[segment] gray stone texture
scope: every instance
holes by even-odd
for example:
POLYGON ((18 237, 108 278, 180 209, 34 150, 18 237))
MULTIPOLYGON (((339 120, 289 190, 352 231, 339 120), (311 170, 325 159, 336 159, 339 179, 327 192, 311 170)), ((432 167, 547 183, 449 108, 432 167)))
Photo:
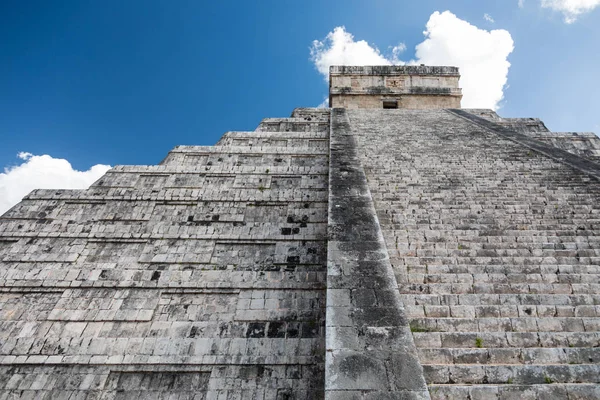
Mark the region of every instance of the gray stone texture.
POLYGON ((227 132, 215 146, 178 146, 157 166, 116 166, 87 190, 35 190, 0 218, 0 399, 255 399, 260 400, 345 399, 600 399, 600 139, 592 134, 550 132, 540 119, 503 119, 491 110, 440 109, 418 89, 424 84, 431 96, 460 95, 456 67, 334 67, 340 96, 351 95, 353 82, 359 99, 352 105, 371 109, 296 109, 290 118, 265 118, 254 132, 227 132), (380 109, 384 87, 393 96, 409 96, 405 106, 422 110, 380 109), (361 104, 365 92, 373 101, 361 104))
POLYGON ((333 109, 331 116, 329 194, 329 238, 328 245, 326 369, 325 388, 328 400, 338 398, 340 390, 346 396, 360 396, 366 393, 371 398, 429 398, 423 374, 397 289, 397 285, 377 217, 357 147, 356 138, 344 109, 333 109))
POLYGON ((597 398, 600 382, 599 347, 600 263, 600 183, 597 179, 600 165, 542 142, 502 125, 454 110, 347 110, 350 126, 358 142, 357 146, 411 329, 432 399, 597 398))
POLYGON ((336 108, 359 109, 379 109, 389 107, 411 109, 429 109, 460 108, 462 92, 458 85, 460 76, 458 68, 445 66, 425 66, 331 66, 329 73, 329 106, 336 108))
POLYGON ((595 162, 600 162, 600 137, 591 132, 551 132, 540 119, 534 118, 503 118, 499 116, 491 110, 470 109, 466 111, 472 114, 484 118, 511 131, 523 134, 539 141, 580 156, 595 162))
POLYGON ((178 146, 157 166, 116 166, 87 190, 36 190, 0 218, 0 398, 120 399, 316 399, 324 396, 325 310, 329 110, 297 109, 292 118, 266 119, 255 132, 229 132, 214 146, 178 146))

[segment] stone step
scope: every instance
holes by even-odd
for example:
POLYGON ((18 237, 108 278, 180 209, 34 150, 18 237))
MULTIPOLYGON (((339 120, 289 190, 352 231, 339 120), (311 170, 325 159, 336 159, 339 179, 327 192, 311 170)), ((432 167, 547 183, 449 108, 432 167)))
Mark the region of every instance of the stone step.
POLYGON ((231 146, 257 146, 262 148, 275 147, 308 148, 329 149, 329 138, 327 132, 258 132, 228 132, 217 142, 216 146, 226 147, 231 146))
MULTIPOLYGON (((589 179, 569 173, 564 170, 557 170, 552 174, 546 177, 548 185, 541 185, 537 182, 531 181, 520 181, 511 177, 493 180, 488 180, 488 184, 495 186, 492 190, 486 189, 478 190, 471 185, 464 185, 460 191, 456 191, 456 197, 451 199, 447 204, 456 205, 465 204, 459 202, 460 199, 476 199, 487 198, 490 202, 490 195, 496 196, 500 199, 506 199, 511 202, 507 204, 498 203, 499 206, 521 205, 521 208, 527 208, 527 203, 520 200, 532 198, 543 201, 556 201, 556 195, 562 195, 577 204, 581 204, 581 198, 569 196, 569 189, 578 189, 583 196, 590 193, 597 193, 599 188, 588 185, 589 179), (527 188, 538 189, 537 191, 527 191, 527 188), (476 197, 468 197, 471 193, 476 197), (570 178, 572 182, 565 181, 570 178), (553 186, 552 190, 548 186, 553 186)), ((464 173, 455 173, 443 174, 441 168, 434 173, 428 171, 422 172, 423 177, 411 177, 412 170, 408 167, 398 174, 389 174, 384 166, 379 166, 376 159, 370 159, 372 165, 364 169, 367 171, 377 169, 384 170, 375 173, 372 187, 376 190, 380 187, 389 189, 387 201, 406 204, 418 200, 405 195, 427 194, 434 201, 448 197, 449 193, 453 192, 446 182, 450 180, 464 178, 464 173), (433 178, 432 184, 426 184, 426 180, 433 178), (387 176, 376 176, 377 173, 387 173, 387 176)))
POLYGON ((594 384, 545 384, 529 385, 510 384, 498 385, 494 384, 482 385, 428 385, 429 391, 432 400, 526 400, 550 399, 591 400, 600 398, 600 385, 594 384))
POLYGON ((482 348, 469 349, 461 348, 418 348, 419 361, 423 364, 533 364, 594 364, 600 362, 600 348, 594 348, 485 348, 485 344, 482 339, 481 344, 482 348))
POLYGON ((51 263, 51 267, 26 269, 32 263, 6 263, 6 265, 21 269, 1 274, 0 281, 6 289, 16 291, 50 289, 73 287, 116 288, 122 290, 126 288, 153 288, 162 289, 183 288, 192 290, 229 288, 233 285, 239 288, 251 289, 256 288, 282 290, 291 290, 300 289, 305 290, 324 289, 326 285, 326 273, 323 265, 307 267, 299 266, 292 268, 286 265, 249 268, 242 265, 220 266, 216 269, 209 265, 199 265, 191 272, 189 265, 163 263, 159 265, 150 265, 128 264, 127 269, 116 270, 115 263, 105 263, 91 264, 81 268, 63 263, 51 263), (63 268, 63 272, 56 272, 57 265, 63 268), (156 281, 157 271, 160 271, 160 277, 156 281), (159 268, 165 268, 162 272, 159 268))
POLYGON ((317 120, 313 120, 310 116, 302 115, 293 115, 290 117, 270 117, 261 119, 261 124, 291 123, 304 124, 321 124, 327 122, 329 122, 329 118, 323 115, 319 115, 319 119, 318 117, 317 120))
MULTIPOLYGON (((261 221, 273 223, 284 223, 297 220, 301 223, 303 218, 308 218, 305 223, 327 223, 327 209, 319 207, 305 207, 300 203, 293 203, 289 206, 283 205, 258 206, 257 209, 245 208, 245 203, 240 207, 232 207, 228 210, 224 209, 205 209, 193 206, 166 206, 151 204, 145 207, 134 207, 129 203, 119 209, 114 207, 119 203, 114 201, 107 205, 97 205, 90 206, 86 203, 79 203, 69 208, 69 214, 55 213, 49 210, 45 211, 33 208, 21 208, 18 218, 13 211, 1 219, 5 220, 13 219, 19 222, 8 227, 14 231, 27 232, 42 219, 45 224, 58 226, 71 225, 81 225, 92 223, 99 226, 118 224, 125 221, 148 221, 155 219, 166 225, 182 224, 187 225, 213 225, 232 223, 241 223, 248 224, 257 223, 261 221), (95 210, 95 214, 90 213, 95 210)), ((207 202, 210 204, 219 202, 207 202)))
MULTIPOLYGON (((401 232, 384 232, 384 237, 389 245, 390 250, 407 252, 414 251, 438 251, 442 250, 451 251, 459 250, 462 247, 468 247, 478 246, 483 249, 487 246, 492 246, 503 249, 525 249, 535 251, 540 250, 596 250, 595 245, 600 242, 600 235, 593 235, 570 237, 566 237, 532 236, 494 242, 494 238, 482 236, 472 236, 460 242, 458 240, 455 234, 437 235, 431 235, 419 237, 403 237, 401 232)), ((401 253, 405 256, 410 256, 408 254, 401 253)), ((533 257, 541 257, 536 255, 533 257)))
MULTIPOLYGON (((108 268, 121 260, 128 263, 131 267, 137 266, 141 269, 141 264, 182 264, 191 266, 191 270, 217 270, 229 265, 245 269, 277 270, 276 266, 288 267, 291 272, 298 266, 321 265, 326 248, 321 239, 316 237, 293 240, 293 235, 285 241, 268 240, 265 236, 262 242, 239 241, 222 239, 217 242, 213 240, 179 239, 166 240, 158 236, 137 240, 124 240, 117 237, 101 239, 93 238, 27 238, 8 243, 4 242, 0 250, 0 258, 1 262, 45 263, 57 263, 68 262, 85 268, 99 267, 106 263, 108 268), (40 254, 30 254, 33 250, 40 254), (56 254, 48 255, 53 250, 56 254)), ((42 279, 31 274, 19 278, 34 280, 42 279)), ((0 275, 7 279, 10 273, 6 271, 0 271, 0 275)), ((56 276, 66 275, 58 272, 56 276)))
POLYGON ((93 184, 93 188, 133 188, 159 191, 180 189, 217 190, 252 188, 259 190, 272 189, 289 189, 295 187, 299 187, 307 189, 316 188, 327 188, 328 184, 327 175, 323 174, 315 175, 308 175, 301 172, 294 175, 289 174, 281 175, 271 174, 268 167, 262 174, 201 174, 196 175, 188 174, 152 175, 129 172, 115 173, 109 172, 93 184))
MULTIPOLYGON (((396 241, 397 237, 389 235, 384 233, 384 237, 393 245, 391 249, 400 251, 402 255, 408 256, 431 257, 448 257, 448 256, 459 257, 532 257, 565 256, 572 257, 572 254, 584 256, 578 252, 585 251, 591 251, 589 256, 593 256, 596 248, 591 248, 590 243, 595 244, 595 237, 581 236, 580 245, 575 242, 571 242, 556 244, 552 243, 536 242, 521 242, 489 244, 484 241, 480 244, 473 241, 466 243, 446 240, 443 242, 438 241, 439 244, 424 245, 421 241, 409 243, 396 241)), ((436 237, 430 237, 430 239, 435 242, 436 237)))
MULTIPOLYGON (((324 240, 326 235, 326 224, 322 223, 311 224, 305 223, 261 223, 242 224, 233 222, 209 224, 199 223, 174 224, 170 226, 148 226, 144 224, 118 223, 106 226, 91 224, 84 226, 72 224, 66 224, 63 230, 57 232, 56 225, 43 224, 43 228, 35 229, 35 222, 19 229, 19 220, 0 225, 0 238, 23 239, 20 248, 23 254, 28 252, 26 243, 32 238, 38 238, 42 240, 58 239, 67 240, 78 240, 95 239, 102 240, 111 239, 115 241, 122 239, 125 243, 129 240, 140 240, 145 241, 149 239, 166 241, 178 238, 184 241, 213 240, 257 240, 256 228, 261 227, 261 234, 260 238, 273 241, 282 240, 324 240)), ((201 253, 201 248, 194 251, 201 253)), ((8 258, 3 261, 12 261, 8 258)), ((16 257, 16 253, 10 254, 16 257)))
MULTIPOLYGON (((411 274, 423 274, 426 282, 435 276, 464 274, 471 275, 525 275, 529 274, 552 275, 559 275, 557 276, 576 274, 600 274, 600 265, 533 265, 523 266, 501 265, 489 265, 485 266, 477 265, 429 265, 421 271, 419 266, 411 266, 407 268, 411 274)), ((393 254, 390 260, 395 261, 393 254)))
POLYGON ((600 331, 600 318, 558 317, 541 318, 537 317, 517 318, 503 318, 499 317, 493 318, 434 318, 433 317, 412 319, 410 323, 414 330, 424 330, 434 332, 593 332, 600 331))
POLYGON ((539 317, 546 318, 550 317, 554 318, 559 317, 600 317, 600 305, 565 306, 561 305, 557 306, 553 305, 506 305, 498 306, 494 305, 480 306, 466 306, 458 305, 454 306, 426 305, 412 305, 410 306, 405 306, 407 316, 411 318, 422 318, 426 317, 441 318, 495 318, 527 318, 531 317, 535 318, 539 317))
POLYGON ((449 193, 442 196, 420 192, 414 193, 412 197, 400 198, 395 197, 394 193, 402 191, 410 191, 410 188, 380 187, 374 189, 373 196, 380 204, 378 215, 386 216, 390 219, 385 229, 397 228, 404 224, 422 225, 422 221, 429 221, 433 223, 447 225, 450 230, 465 230, 481 227, 492 230, 504 229, 521 230, 527 230, 528 225, 546 225, 565 224, 573 217, 578 219, 585 214, 596 220, 599 208, 593 201, 600 191, 596 189, 582 194, 568 203, 557 199, 567 197, 568 193, 558 193, 554 196, 542 198, 535 196, 524 196, 517 201, 500 193, 490 194, 473 192, 452 197, 449 193), (423 201, 423 196, 429 198, 427 202, 423 201), (526 226, 516 224, 522 221, 526 226), (503 215, 503 219, 496 218, 503 215))
POLYGON ((509 265, 549 265, 554 264, 577 265, 600 265, 600 257, 593 256, 557 254, 548 257, 536 256, 532 255, 526 256, 468 256, 450 255, 442 257, 416 257, 416 255, 405 254, 403 258, 403 263, 409 266, 450 265, 496 264, 509 265))
POLYGON ((330 119, 331 112, 328 108, 322 109, 324 108, 306 107, 298 107, 293 110, 291 117, 296 118, 301 118, 305 119, 310 118, 310 120, 315 120, 329 121, 330 119))
MULTIPOLYGON (((529 226, 541 225, 552 226, 556 224, 565 224, 573 218, 579 220, 586 215, 590 216, 593 220, 597 219, 599 209, 593 202, 595 196, 586 195, 571 203, 572 207, 568 207, 556 201, 546 200, 540 201, 535 197, 531 197, 516 204, 509 198, 504 198, 500 195, 494 202, 487 197, 476 198, 481 194, 472 193, 474 197, 466 198, 430 199, 425 207, 421 206, 423 200, 415 200, 399 203, 386 192, 381 189, 378 193, 377 189, 373 195, 381 205, 377 214, 389 217, 389 224, 386 224, 386 229, 397 229, 406 224, 414 225, 422 229, 423 221, 429 221, 433 224, 446 226, 450 230, 469 230, 479 227, 494 230, 503 229, 522 230, 527 231, 529 226), (461 215, 460 219, 451 217, 452 213, 461 215), (497 218, 504 215, 503 219, 497 218)), ((401 191, 395 188, 386 190, 401 191)))
MULTIPOLYGON (((443 305, 473 307, 480 306, 492 306, 496 305, 501 306, 570 306, 593 305, 600 305, 600 292, 591 292, 593 293, 569 294, 546 294, 548 293, 505 294, 401 294, 401 299, 406 306, 421 305, 443 305)), ((507 309, 506 313, 511 313, 513 309, 507 309)))
POLYGON ((525 385, 563 383, 600 383, 600 364, 578 364, 574 365, 423 365, 425 377, 428 384, 506 384, 525 385))
MULTIPOLYGON (((596 263, 600 262, 600 257, 595 256, 595 249, 585 248, 579 248, 572 250, 541 250, 541 255, 534 254, 534 248, 512 249, 506 249, 504 256, 497 252, 484 249, 469 251, 450 248, 446 248, 428 249, 421 249, 421 254, 417 254, 419 249, 411 249, 407 245, 389 240, 391 252, 397 251, 400 256, 407 258, 407 264, 420 265, 417 257, 423 259, 424 264, 433 265, 477 264, 484 260, 487 265, 493 260, 492 265, 509 264, 514 261, 518 263, 547 265, 552 264, 578 264, 589 258, 595 259, 596 263), (561 263, 562 259, 570 261, 561 263), (523 254, 526 249, 528 254, 523 254)), ((593 236, 585 237, 575 237, 582 242, 582 246, 594 246, 600 236, 593 236)), ((419 241, 426 241, 422 238, 417 237, 408 240, 419 241)), ((451 244, 449 247, 460 246, 460 244, 451 244)), ((435 237, 428 240, 435 241, 435 237)), ((529 246, 527 243, 522 246, 529 246)))
POLYGON ((502 249, 523 248, 531 243, 556 244, 554 248, 550 246, 545 250, 565 250, 559 244, 573 242, 584 242, 596 240, 600 236, 597 222, 591 221, 583 215, 581 223, 574 225, 565 225, 559 230, 560 234, 556 234, 558 230, 535 229, 511 231, 504 236, 490 235, 484 229, 469 229, 455 230, 442 226, 440 221, 438 226, 430 226, 431 230, 423 230, 419 232, 417 227, 411 229, 410 235, 404 230, 388 230, 383 232, 385 237, 394 238, 400 248, 409 248, 411 243, 415 249, 427 248, 426 246, 438 246, 438 248, 446 248, 454 250, 462 250, 459 254, 470 254, 469 252, 473 247, 476 251, 478 246, 493 250, 494 246, 502 249))
POLYGON ((477 348, 481 347, 488 348, 535 348, 542 347, 546 348, 569 347, 600 347, 600 332, 430 332, 422 331, 412 328, 415 343, 418 348, 477 348))
MULTIPOLYGON (((472 204, 467 198, 462 201, 460 206, 449 205, 450 201, 446 201, 433 208, 420 208, 417 203, 393 204, 382 204, 378 215, 389 217, 389 224, 386 224, 386 229, 398 229, 407 224, 413 225, 421 231, 425 226, 423 221, 428 221, 437 226, 441 225, 451 231, 470 230, 478 228, 484 228, 493 231, 509 229, 527 231, 532 226, 550 226, 566 224, 570 221, 586 222, 581 219, 586 215, 592 218, 592 222, 597 221, 599 208, 593 204, 593 196, 578 203, 572 204, 572 208, 557 207, 560 203, 536 205, 536 199, 532 198, 523 201, 535 204, 523 209, 516 209, 512 206, 506 205, 507 199, 499 199, 503 204, 499 205, 497 201, 492 202, 483 198, 472 204), (450 217, 451 213, 463 214, 460 220, 450 217), (501 220, 497 220, 501 216, 505 217, 501 220)), ((389 203, 390 199, 381 199, 380 203, 389 203)))
POLYGON ((260 175, 277 174, 287 175, 306 174, 328 175, 328 167, 320 166, 279 165, 269 166, 269 171, 267 172, 264 165, 244 165, 224 164, 212 165, 208 171, 204 165, 197 165, 184 167, 172 164, 163 164, 165 165, 147 166, 132 166, 118 165, 113 167, 109 173, 131 173, 146 174, 151 173, 164 174, 195 175, 210 176, 223 174, 226 175, 236 174, 245 175, 252 175, 256 174, 260 175))
POLYGON ((229 131, 224 133, 217 145, 221 145, 223 140, 240 139, 253 139, 255 140, 266 139, 302 140, 311 139, 329 139, 329 132, 287 132, 283 131, 279 132, 275 131, 229 131))
POLYGON ((132 188, 106 188, 96 187, 86 190, 58 190, 36 189, 23 199, 28 200, 33 199, 54 200, 83 201, 98 200, 104 201, 111 200, 138 201, 155 201, 174 204, 203 202, 208 201, 218 201, 251 202, 255 204, 274 202, 301 202, 305 203, 320 202, 327 202, 328 194, 326 190, 308 190, 295 187, 284 190, 267 190, 239 188, 229 188, 225 191, 221 190, 212 190, 210 186, 197 189, 159 190, 148 189, 144 190, 132 188))
POLYGON ((520 284, 472 284, 454 283, 432 284, 407 284, 401 283, 397 286, 401 294, 436 294, 440 295, 449 294, 524 294, 532 293, 547 294, 581 294, 600 293, 600 284, 596 283, 556 283, 550 284, 542 283, 520 284))
POLYGON ((280 224, 295 221, 309 223, 327 223, 327 205, 323 203, 312 203, 308 204, 293 202, 287 204, 273 203, 264 205, 241 202, 202 202, 198 204, 162 204, 150 201, 133 203, 128 201, 84 202, 70 203, 62 201, 31 200, 22 202, 1 218, 3 222, 13 221, 4 231, 27 231, 28 224, 39 225, 39 221, 61 227, 65 225, 84 225, 90 223, 101 225, 123 224, 124 221, 135 222, 154 220, 166 225, 182 224, 187 225, 215 225, 221 223, 257 223, 261 221, 280 224))
POLYGON ((463 250, 457 249, 450 244, 443 247, 428 249, 411 248, 401 243, 396 243, 389 241, 392 253, 396 252, 400 256, 435 258, 453 257, 458 259, 462 258, 483 257, 495 258, 500 257, 595 257, 600 257, 600 251, 597 249, 592 249, 589 242, 584 243, 585 248, 580 247, 570 250, 543 249, 548 245, 541 243, 534 244, 532 243, 522 243, 519 248, 511 248, 500 245, 494 250, 489 250, 482 247, 477 250, 470 250, 468 253, 463 250))
MULTIPOLYGON (((586 226, 589 222, 583 214, 580 223, 576 225, 566 225, 559 230, 534 229, 524 230, 515 230, 505 231, 503 236, 497 228, 493 230, 489 230, 473 228, 457 230, 453 227, 444 226, 443 221, 435 221, 436 224, 429 223, 430 230, 428 231, 420 226, 411 227, 409 234, 406 229, 408 226, 404 224, 394 230, 386 230, 383 234, 393 234, 398 236, 398 242, 406 242, 400 239, 411 239, 410 242, 421 245, 425 243, 424 237, 429 239, 430 243, 458 242, 467 247, 471 242, 498 243, 512 243, 545 242, 544 239, 551 243, 553 241, 557 243, 586 240, 585 238, 598 239, 598 229, 592 229, 592 225, 586 226), (586 229, 577 229, 578 227, 586 229)), ((424 222, 423 225, 428 224, 424 222)))
POLYGON ((306 117, 301 118, 264 118, 256 129, 257 132, 269 131, 282 132, 291 132, 289 131, 298 132, 304 131, 323 132, 329 132, 329 122, 323 119, 321 120, 310 120, 306 117))
POLYGON ((543 283, 551 284, 556 283, 600 283, 600 266, 586 266, 589 268, 597 271, 585 273, 569 273, 555 274, 557 273, 541 274, 532 273, 524 274, 500 274, 496 273, 476 274, 424 274, 412 273, 404 275, 396 274, 396 277, 399 283, 425 284, 438 283, 455 283, 484 284, 488 283, 499 284, 543 283))
POLYGON ((205 171, 210 171, 211 167, 222 164, 228 166, 249 166, 260 167, 283 166, 318 167, 323 168, 328 165, 328 153, 324 150, 316 150, 312 148, 306 148, 291 150, 281 150, 286 148, 274 148, 269 151, 265 150, 252 153, 247 151, 237 153, 229 152, 229 148, 223 148, 221 153, 170 152, 160 165, 199 166, 204 166, 205 171))
POLYGON ((203 154, 274 154, 324 154, 323 150, 307 147, 276 147, 268 146, 264 149, 259 146, 197 146, 188 145, 184 146, 177 146, 168 153, 179 153, 196 155, 203 154))
MULTIPOLYGON (((567 231, 578 230, 582 236, 586 236, 591 231, 598 231, 598 210, 585 210, 576 212, 567 210, 561 213, 553 213, 546 219, 532 217, 530 213, 516 214, 506 209, 501 209, 487 217, 487 221, 480 218, 465 216, 462 221, 464 225, 456 225, 456 221, 445 217, 445 213, 456 212, 452 207, 446 210, 430 210, 430 213, 414 214, 409 218, 379 214, 389 219, 389 225, 386 230, 402 232, 404 228, 409 227, 411 235, 415 236, 425 233, 433 235, 438 231, 443 231, 446 235, 454 233, 479 231, 487 237, 498 237, 500 233, 510 233, 506 236, 520 237, 535 236, 530 233, 541 234, 545 233, 551 236, 555 236, 556 231, 567 231), (503 224, 499 225, 493 220, 497 218, 503 218, 503 224)), ((494 205, 481 205, 485 207, 494 205)), ((410 208, 405 212, 410 213, 410 208)))
MULTIPOLYGON (((556 191, 545 191, 539 186, 528 184, 544 193, 539 196, 538 192, 526 192, 524 186, 515 190, 522 193, 518 198, 511 194, 510 186, 514 185, 514 182, 507 183, 494 192, 481 192, 467 188, 459 193, 440 189, 434 193, 422 181, 406 182, 401 181, 402 176, 398 176, 386 181, 377 180, 373 181, 373 195, 381 205, 378 209, 380 213, 386 213, 410 219, 419 216, 427 215, 426 211, 453 210, 462 217, 472 218, 484 222, 486 216, 498 214, 501 210, 510 210, 509 218, 516 214, 528 214, 531 220, 543 218, 556 214, 566 216, 565 211, 598 210, 598 206, 591 201, 600 191, 598 188, 577 184, 571 187, 567 186, 556 191), (581 192, 574 198, 571 189, 577 188, 581 192), (428 203, 422 200, 423 196, 429 198, 428 203), (570 203, 574 208, 568 207, 570 203), (492 206, 487 209, 485 205, 492 206)), ((451 215, 437 212, 430 217, 435 218, 443 218, 450 220, 451 215)), ((462 218, 454 220, 455 226, 465 226, 468 221, 462 218)))

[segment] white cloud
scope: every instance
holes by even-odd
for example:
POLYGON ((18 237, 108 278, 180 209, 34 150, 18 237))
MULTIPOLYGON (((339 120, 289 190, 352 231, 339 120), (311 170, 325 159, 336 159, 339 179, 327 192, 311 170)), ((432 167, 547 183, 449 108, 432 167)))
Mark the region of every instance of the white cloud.
POLYGON ((323 101, 316 107, 318 108, 329 108, 329 98, 327 97, 325 97, 323 101))
POLYGON ((393 55, 398 55, 403 52, 406 51, 407 48, 405 43, 399 43, 398 45, 393 47, 392 50, 393 55))
POLYGON ((495 23, 495 21, 490 14, 486 13, 485 13, 483 17, 485 20, 491 23, 495 23))
POLYGON ((310 49, 311 59, 314 63, 318 71, 327 79, 330 65, 390 65, 393 63, 383 56, 377 48, 370 45, 365 40, 354 41, 354 37, 342 27, 336 27, 333 31, 329 33, 323 41, 314 40, 310 49))
POLYGON ((392 64, 397 65, 404 65, 405 63, 399 58, 402 53, 406 51, 407 47, 404 43, 399 43, 399 44, 393 47, 392 48, 392 55, 391 60, 392 64))
POLYGON ((17 203, 26 195, 34 189, 85 189, 98 179, 108 170, 111 166, 98 164, 93 166, 87 171, 75 171, 67 160, 55 158, 48 155, 35 155, 25 152, 21 152, 16 156, 22 160, 20 165, 5 168, 4 173, 0 173, 0 216, 17 203))
MULTIPOLYGON (((513 48, 513 39, 507 30, 483 30, 457 17, 449 11, 433 13, 426 25, 425 40, 416 47, 416 60, 410 60, 408 64, 446 65, 459 67, 462 76, 460 84, 463 90, 462 106, 466 108, 490 108, 496 110, 503 97, 503 92, 510 64, 507 59, 513 48)), ((327 35, 324 41, 314 41, 311 50, 311 59, 320 73, 327 79, 330 65, 380 65, 405 64, 398 59, 400 47, 388 57, 383 56, 377 48, 364 41, 355 41, 353 35, 347 32, 344 27, 338 27, 327 35)))
POLYGON ((571 23, 575 22, 578 16, 591 11, 600 5, 600 0, 541 0, 541 6, 545 8, 550 8, 556 11, 562 12, 566 23, 571 23))
POLYGON ((503 92, 507 79, 510 64, 507 59, 515 46, 509 32, 505 30, 496 30, 488 31, 480 29, 447 11, 442 13, 434 12, 427 23, 425 33, 426 39, 416 47, 416 55, 419 63, 430 65, 452 65, 460 68, 461 78, 460 84, 463 90, 462 106, 466 108, 488 108, 496 110, 503 97, 503 92))
POLYGON ((518 7, 520 8, 524 8, 524 1, 526 0, 518 0, 518 7))

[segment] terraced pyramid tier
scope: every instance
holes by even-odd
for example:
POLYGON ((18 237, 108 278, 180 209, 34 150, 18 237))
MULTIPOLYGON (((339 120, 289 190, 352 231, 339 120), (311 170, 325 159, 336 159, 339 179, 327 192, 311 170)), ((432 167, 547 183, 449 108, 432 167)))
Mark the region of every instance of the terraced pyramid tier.
POLYGON ((0 218, 0 373, 0 398, 141 399, 315 399, 324 396, 325 274, 327 209, 329 110, 298 109, 290 119, 265 120, 255 132, 227 132, 215 147, 181 146, 172 150, 160 166, 116 166, 87 190, 37 190, 0 218))

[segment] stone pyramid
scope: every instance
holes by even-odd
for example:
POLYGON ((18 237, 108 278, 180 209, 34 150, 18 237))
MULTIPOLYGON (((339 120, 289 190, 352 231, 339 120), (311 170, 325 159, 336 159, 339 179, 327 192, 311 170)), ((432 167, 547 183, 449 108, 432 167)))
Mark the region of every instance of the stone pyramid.
POLYGON ((600 139, 593 134, 550 132, 539 119, 505 119, 490 110, 461 110, 456 67, 331 67, 330 109, 296 109, 289 118, 265 118, 254 132, 227 132, 215 146, 178 146, 157 166, 117 166, 86 190, 35 190, 0 218, 0 399, 250 399, 265 400, 352 399, 600 399, 600 139))

